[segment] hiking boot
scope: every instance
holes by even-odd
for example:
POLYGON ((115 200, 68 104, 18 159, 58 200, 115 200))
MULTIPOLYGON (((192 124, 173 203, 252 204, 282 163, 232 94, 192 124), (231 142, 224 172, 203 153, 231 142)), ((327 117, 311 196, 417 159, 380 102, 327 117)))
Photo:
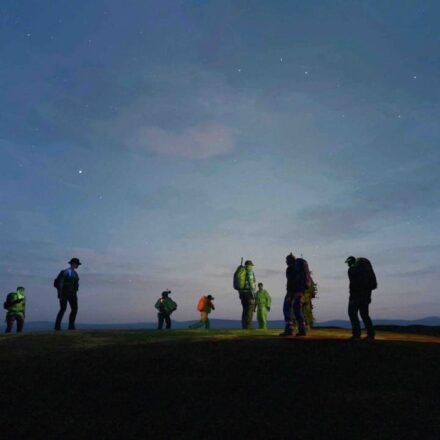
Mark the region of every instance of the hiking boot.
POLYGON ((363 339, 365 340, 374 341, 375 339, 375 335, 368 335, 363 339))
POLYGON ((298 337, 302 337, 306 336, 306 333, 304 332, 299 332, 294 336, 298 337))
POLYGON ((279 336, 293 336, 293 333, 284 331, 285 332, 280 333, 279 336))
POLYGON ((361 338, 360 334, 358 337, 358 335, 354 335, 349 338, 347 339, 350 340, 360 340, 361 338))
POLYGON ((54 327, 54 331, 61 331, 61 328, 59 327, 54 327))

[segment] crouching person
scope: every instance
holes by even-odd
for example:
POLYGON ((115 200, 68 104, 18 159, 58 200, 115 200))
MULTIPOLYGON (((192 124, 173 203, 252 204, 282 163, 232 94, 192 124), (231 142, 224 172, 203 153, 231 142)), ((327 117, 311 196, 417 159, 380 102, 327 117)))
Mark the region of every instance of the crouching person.
POLYGON ((214 298, 211 294, 200 298, 198 302, 197 309, 200 313, 201 317, 200 321, 197 322, 189 327, 189 328, 193 329, 197 329, 203 327, 206 329, 210 329, 210 321, 208 316, 215 307, 213 302, 214 298))
POLYGON ((16 329, 17 333, 22 332, 24 324, 25 316, 25 310, 26 302, 24 293, 26 289, 23 287, 17 287, 16 292, 12 292, 7 295, 7 298, 4 304, 4 308, 7 310, 6 319, 6 333, 11 333, 14 322, 16 322, 16 329))
POLYGON ((171 320, 170 315, 177 309, 177 305, 170 297, 169 299, 169 295, 172 292, 168 290, 161 293, 161 297, 156 301, 155 307, 158 311, 158 330, 162 330, 164 321, 166 325, 166 329, 171 329, 171 320))

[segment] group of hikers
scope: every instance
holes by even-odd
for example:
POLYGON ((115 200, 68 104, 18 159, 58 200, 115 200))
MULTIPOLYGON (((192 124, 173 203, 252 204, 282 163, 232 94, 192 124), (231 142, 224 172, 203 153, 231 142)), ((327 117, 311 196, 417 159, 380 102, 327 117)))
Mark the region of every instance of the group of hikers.
MULTIPOLYGON (((344 261, 348 265, 349 293, 348 313, 352 328, 352 339, 361 339, 361 329, 359 313, 363 321, 367 334, 366 339, 375 339, 374 328, 369 313, 372 291, 377 288, 377 281, 372 265, 367 258, 350 256, 344 261)), ((286 258, 286 293, 283 303, 283 311, 285 327, 280 336, 292 336, 296 327, 296 336, 302 337, 307 335, 308 326, 304 318, 304 294, 315 285, 307 261, 290 253, 286 258)), ((270 295, 261 282, 257 284, 253 269, 254 265, 250 259, 236 269, 233 278, 233 286, 238 292, 242 307, 241 325, 243 329, 251 329, 254 313, 257 312, 257 318, 259 329, 267 329, 268 316, 272 300, 270 295)), ((77 258, 72 258, 67 269, 60 271, 53 284, 57 291, 60 307, 55 321, 54 330, 60 331, 63 317, 69 303, 70 309, 68 325, 68 330, 75 330, 75 322, 78 310, 78 301, 79 277, 77 271, 82 262, 77 258)), ((3 307, 7 310, 6 317, 6 333, 11 333, 15 321, 17 332, 23 332, 26 310, 25 287, 19 286, 16 291, 8 294, 3 307)), ((177 308, 176 302, 170 298, 171 290, 165 290, 155 304, 158 320, 158 330, 171 328, 171 315, 177 308)), ((213 296, 209 294, 201 297, 197 304, 197 309, 200 314, 200 320, 189 327, 192 329, 210 328, 209 314, 215 309, 213 296)))

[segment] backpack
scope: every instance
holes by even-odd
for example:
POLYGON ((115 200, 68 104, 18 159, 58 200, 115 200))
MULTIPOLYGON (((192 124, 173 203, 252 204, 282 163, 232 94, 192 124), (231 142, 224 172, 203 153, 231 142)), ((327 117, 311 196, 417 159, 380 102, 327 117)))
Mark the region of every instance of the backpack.
POLYGON ((12 304, 11 303, 12 296, 14 295, 14 292, 12 292, 8 294, 6 300, 3 305, 3 307, 4 309, 9 311, 9 307, 10 308, 12 304))
POLYGON ((308 263, 305 259, 301 258, 297 258, 296 261, 298 265, 298 262, 301 266, 303 271, 304 280, 306 288, 307 289, 313 288, 312 287, 314 282, 311 276, 311 273, 309 269, 308 263))
POLYGON ((176 310, 177 309, 177 305, 176 302, 174 302, 170 297, 169 300, 169 312, 170 314, 176 310))
POLYGON ((362 270, 365 276, 365 281, 369 288, 369 289, 373 290, 377 289, 378 286, 376 276, 371 263, 367 258, 363 257, 359 257, 356 261, 359 266, 362 270))
POLYGON ((243 258, 241 258, 241 262, 239 266, 237 268, 234 274, 233 279, 233 288, 236 290, 243 290, 245 289, 246 281, 246 270, 244 266, 243 265, 243 258))
POLYGON ((58 275, 54 280, 53 282, 53 286, 58 290, 60 289, 60 284, 64 274, 64 271, 61 271, 58 275))
POLYGON ((199 300, 197 306, 197 310, 200 312, 204 311, 207 303, 207 298, 204 296, 202 296, 199 300))

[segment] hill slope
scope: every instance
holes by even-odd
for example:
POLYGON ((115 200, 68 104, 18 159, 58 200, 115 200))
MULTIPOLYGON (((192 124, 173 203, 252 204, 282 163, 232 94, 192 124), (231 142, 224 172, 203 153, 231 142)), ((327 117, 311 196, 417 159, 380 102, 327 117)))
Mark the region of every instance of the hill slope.
POLYGON ((207 332, 199 331, 114 331, 42 333, 0 337, 0 360, 2 367, 0 390, 6 406, 0 414, 2 432, 9 438, 46 439, 179 438, 295 438, 302 436, 313 438, 412 438, 423 433, 425 439, 438 438, 440 427, 438 406, 440 338, 381 333, 375 343, 345 340, 349 333, 343 330, 315 330, 308 339, 278 338, 276 332, 228 331, 207 332))

